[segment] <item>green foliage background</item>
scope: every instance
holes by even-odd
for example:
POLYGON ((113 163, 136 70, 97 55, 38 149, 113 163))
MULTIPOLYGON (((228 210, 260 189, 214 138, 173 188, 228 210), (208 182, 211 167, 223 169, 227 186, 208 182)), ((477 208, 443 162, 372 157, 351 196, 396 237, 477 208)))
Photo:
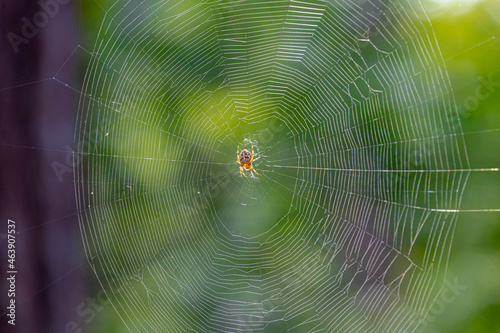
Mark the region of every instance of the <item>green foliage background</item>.
MULTIPOLYGON (((471 168, 500 168, 500 130, 500 101, 500 4, 497 0, 459 1, 426 0, 422 3, 430 16, 453 87, 465 136, 471 168)), ((431 311, 426 323, 426 332, 497 332, 500 326, 500 285, 498 278, 500 274, 500 213, 479 213, 461 213, 458 219, 448 271, 448 280, 463 286, 462 290, 449 299, 439 299, 431 311)), ((462 209, 500 208, 500 172, 471 173, 462 202, 462 209)), ((82 45, 92 45, 105 16, 103 9, 111 6, 114 1, 82 1, 81 6, 81 15, 84 24, 82 45)), ((126 332, 125 327, 113 308, 108 304, 86 328, 87 332, 126 332)), ((272 214, 272 209, 263 207, 262 214, 272 214)), ((96 283, 94 292, 89 290, 89 294, 95 294, 99 289, 96 283)), ((123 211, 124 215, 134 215, 133 211, 123 211)), ((123 194, 113 194, 114 188, 109 188, 110 196, 123 194)), ((127 132, 122 132, 123 140, 127 140, 127 132)), ((136 146, 137 154, 144 147, 136 146)), ((113 124, 119 127, 128 124, 113 124)), ((118 154, 131 153, 117 151, 118 154)))

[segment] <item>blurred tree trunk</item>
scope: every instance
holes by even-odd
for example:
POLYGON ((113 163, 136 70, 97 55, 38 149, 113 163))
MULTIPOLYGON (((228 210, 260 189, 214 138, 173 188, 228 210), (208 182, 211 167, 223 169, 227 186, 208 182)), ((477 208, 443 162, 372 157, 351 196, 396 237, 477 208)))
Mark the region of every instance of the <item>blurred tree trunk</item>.
MULTIPOLYGON (((81 269, 82 265, 81 245, 73 195, 72 177, 66 178, 64 182, 58 182, 50 163, 56 160, 65 161, 66 153, 61 152, 71 141, 75 112, 75 93, 55 81, 50 79, 65 62, 77 44, 72 2, 60 7, 54 17, 47 15, 48 21, 32 36, 26 39, 22 32, 26 20, 33 22, 35 13, 40 13, 42 9, 37 1, 19 0, 1 0, 0 5, 0 123, 1 130, 0 153, 0 201, 1 265, 1 313, 0 332, 65 332, 67 323, 77 319, 76 308, 83 300, 81 269), (7 270, 6 243, 7 218, 16 221, 16 268, 17 272, 16 291, 16 328, 7 324, 5 313, 7 304, 5 275, 7 270), (13 39, 20 43, 16 46, 9 32, 25 39, 13 39)), ((74 75, 74 62, 65 68, 68 76, 74 75)))

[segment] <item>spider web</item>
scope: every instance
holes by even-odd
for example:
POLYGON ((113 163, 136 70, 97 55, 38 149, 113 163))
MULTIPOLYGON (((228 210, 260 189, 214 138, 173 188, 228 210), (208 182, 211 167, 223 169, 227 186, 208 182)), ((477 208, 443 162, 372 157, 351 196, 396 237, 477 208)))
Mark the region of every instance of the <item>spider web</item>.
POLYGON ((80 102, 76 139, 83 162, 76 165, 75 182, 81 229, 88 261, 128 329, 135 332, 410 332, 416 330, 442 289, 459 205, 470 168, 449 79, 430 23, 418 1, 117 1, 106 11, 87 70, 80 102), (248 149, 255 144, 257 179, 239 177, 236 149, 248 149))

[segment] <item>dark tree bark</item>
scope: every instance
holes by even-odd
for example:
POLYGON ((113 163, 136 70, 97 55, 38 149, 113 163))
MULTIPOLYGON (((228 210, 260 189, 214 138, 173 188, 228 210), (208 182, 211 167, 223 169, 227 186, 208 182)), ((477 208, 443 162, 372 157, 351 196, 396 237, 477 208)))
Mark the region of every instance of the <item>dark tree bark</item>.
POLYGON ((55 161, 66 165, 67 147, 71 147, 78 94, 52 79, 61 66, 69 59, 64 69, 65 80, 74 80, 76 65, 70 55, 77 45, 75 24, 72 3, 61 6, 54 17, 47 15, 48 21, 28 37, 22 31, 26 21, 33 22, 35 15, 43 10, 37 1, 25 0, 6 0, 0 2, 0 160, 0 190, 1 276, 1 309, 0 332, 65 332, 67 324, 75 321, 78 325, 77 306, 84 301, 82 271, 85 267, 82 254, 78 223, 75 208, 72 176, 67 174, 61 183, 51 166, 55 161), (16 291, 16 328, 7 324, 5 312, 7 304, 7 288, 5 276, 7 270, 6 243, 7 219, 16 221, 16 268, 17 272, 16 291), (25 39, 18 39, 9 32, 25 39))

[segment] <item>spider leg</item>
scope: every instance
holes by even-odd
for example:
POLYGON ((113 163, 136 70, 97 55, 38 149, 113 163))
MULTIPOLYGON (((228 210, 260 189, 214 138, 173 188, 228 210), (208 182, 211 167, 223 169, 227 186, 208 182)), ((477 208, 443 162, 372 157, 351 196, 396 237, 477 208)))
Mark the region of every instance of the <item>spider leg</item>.
POLYGON ((252 156, 251 160, 253 161, 254 157, 254 147, 252 142, 250 141, 252 149, 252 156))
POLYGON ((240 166, 240 177, 243 176, 247 177, 244 173, 243 169, 244 168, 240 166))
POLYGON ((253 166, 251 167, 251 171, 254 170, 252 171, 256 173, 255 174, 259 175, 256 170, 255 170, 253 166))
POLYGON ((239 147, 238 145, 237 152, 237 161, 235 162, 240 163, 239 156, 239 147))
POLYGON ((254 159, 255 156, 254 151, 254 146, 252 142, 250 142, 252 147, 252 153, 251 162, 253 162, 259 159, 260 157, 260 156, 254 159))

